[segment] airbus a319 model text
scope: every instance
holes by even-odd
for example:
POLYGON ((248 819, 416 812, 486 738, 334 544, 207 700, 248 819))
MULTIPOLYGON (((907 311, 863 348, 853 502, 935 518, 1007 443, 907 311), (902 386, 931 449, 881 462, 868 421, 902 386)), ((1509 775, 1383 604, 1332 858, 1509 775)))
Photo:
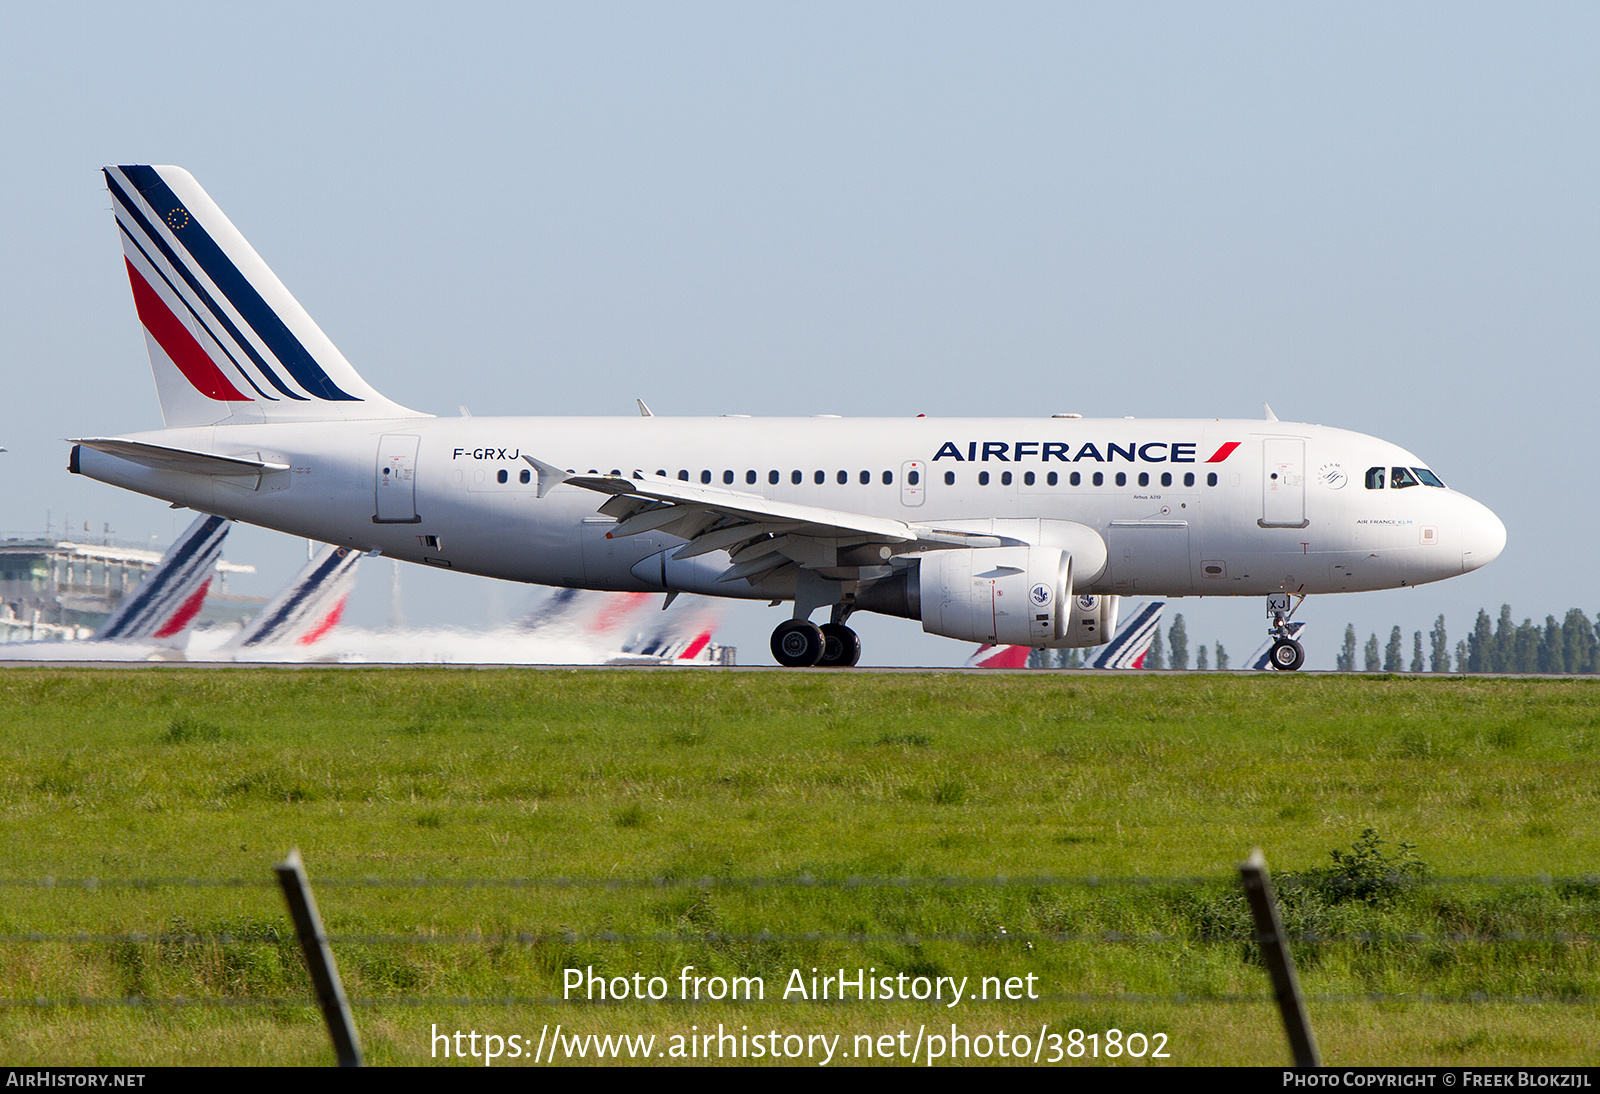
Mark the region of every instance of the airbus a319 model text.
POLYGON ((1391 443, 1338 429, 1268 420, 1086 419, 1073 415, 1028 419, 661 418, 647 413, 623 418, 437 417, 398 406, 366 384, 187 171, 175 167, 119 166, 105 169, 166 428, 75 442, 70 470, 179 505, 414 563, 512 580, 591 589, 697 593, 794 603, 772 638, 773 655, 785 666, 854 665, 861 649, 848 617, 863 610, 920 620, 924 631, 966 641, 1042 648, 1102 645, 1115 632, 1118 596, 1263 595, 1282 597, 1272 659, 1277 668, 1299 668, 1304 653, 1288 632, 1289 596, 1412 586, 1471 571, 1498 556, 1506 529, 1488 508, 1446 486, 1422 460, 1391 443))

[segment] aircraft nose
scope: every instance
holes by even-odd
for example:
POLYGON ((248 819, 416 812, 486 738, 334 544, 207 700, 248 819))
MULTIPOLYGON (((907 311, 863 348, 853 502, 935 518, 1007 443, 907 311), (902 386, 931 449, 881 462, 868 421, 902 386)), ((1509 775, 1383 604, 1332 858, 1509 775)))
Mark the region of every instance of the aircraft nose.
POLYGON ((1485 565, 1499 556, 1505 547, 1507 535, 1503 522, 1487 507, 1469 498, 1463 498, 1467 510, 1463 515, 1463 572, 1469 572, 1485 565))

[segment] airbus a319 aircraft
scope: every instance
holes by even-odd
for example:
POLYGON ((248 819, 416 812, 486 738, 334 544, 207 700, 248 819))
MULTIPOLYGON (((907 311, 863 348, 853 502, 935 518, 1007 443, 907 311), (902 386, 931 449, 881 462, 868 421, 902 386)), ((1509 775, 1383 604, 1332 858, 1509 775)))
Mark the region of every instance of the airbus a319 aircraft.
POLYGON ((1443 579, 1483 566, 1503 550, 1506 529, 1488 508, 1448 487, 1422 460, 1392 443, 1340 429, 1268 420, 1088 419, 1073 415, 1026 419, 661 418, 648 413, 623 418, 437 417, 397 405, 366 384, 187 171, 165 165, 106 168, 136 308, 146 336, 165 429, 75 441, 70 470, 182 506, 418 564, 526 582, 591 589, 697 593, 794 604, 770 645, 784 666, 852 666, 861 646, 847 619, 860 610, 919 620, 925 631, 964 641, 1054 648, 1099 646, 1114 634, 1120 595, 1272 597, 1273 665, 1298 669, 1304 652, 1289 634, 1290 596, 1403 587, 1443 579))

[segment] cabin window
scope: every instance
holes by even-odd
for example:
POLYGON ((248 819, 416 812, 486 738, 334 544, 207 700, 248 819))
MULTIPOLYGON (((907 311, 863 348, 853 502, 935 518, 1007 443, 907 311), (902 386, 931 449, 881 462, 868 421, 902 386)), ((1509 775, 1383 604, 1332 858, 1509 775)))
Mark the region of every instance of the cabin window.
POLYGON ((1115 476, 1115 484, 1119 487, 1125 486, 1127 483, 1127 477, 1125 472, 1117 472, 1115 476))
POLYGON ((1023 480, 1024 485, 1029 486, 1034 486, 1036 479, 1035 472, 1029 471, 1024 473, 1023 480))
POLYGON ((892 485, 893 481, 893 472, 885 470, 882 474, 882 483, 885 485, 892 485))
POLYGON ((1138 485, 1144 487, 1149 485, 1149 474, 1145 472, 1141 472, 1138 476, 1138 485))
POLYGON ((1047 484, 1052 487, 1058 485, 1059 480, 1059 476, 1057 472, 1052 471, 1047 474, 1047 484))
POLYGON ((796 485, 801 484, 803 480, 803 473, 799 470, 793 470, 791 474, 791 482, 796 485))
POLYGON ((847 484, 849 480, 848 472, 844 470, 840 470, 837 472, 836 479, 838 484, 843 485, 847 484))
POLYGON ((944 481, 946 486, 953 486, 955 482, 955 473, 952 471, 946 471, 944 474, 944 481))
POLYGON ((978 481, 979 485, 984 486, 988 485, 989 481, 989 473, 986 471, 981 471, 978 475, 978 481))
POLYGON ((862 485, 870 485, 872 476, 870 471, 862 470, 859 475, 859 480, 862 485))
POLYGON ((1413 468, 1412 470, 1423 484, 1431 487, 1440 488, 1445 488, 1445 484, 1432 472, 1425 468, 1413 468))
POLYGON ((1163 487, 1170 487, 1172 484, 1172 476, 1170 472, 1163 472, 1161 476, 1160 482, 1163 487))
POLYGON ((1069 485, 1076 487, 1081 485, 1081 473, 1074 471, 1070 473, 1069 480, 1069 485))
POLYGON ((918 485, 920 481, 920 472, 916 470, 912 470, 907 473, 907 484, 914 486, 918 485))
POLYGON ((1385 487, 1385 469, 1381 467, 1374 467, 1367 470, 1365 478, 1365 487, 1370 490, 1379 490, 1385 487))
POLYGON ((731 485, 734 481, 735 476, 733 470, 725 470, 722 476, 722 480, 725 485, 731 485))
POLYGON ((711 484, 712 473, 708 470, 702 470, 700 480, 702 484, 711 484))
POLYGON ((758 478, 756 470, 747 470, 746 475, 746 484, 756 484, 758 478))
POLYGON ((502 469, 497 472, 497 481, 502 484, 507 483, 509 479, 508 470, 502 469))
POLYGON ((1001 484, 1009 487, 1012 483, 1012 473, 1008 471, 1002 473, 1001 478, 1001 484))
POLYGON ((769 484, 775 485, 779 483, 780 479, 780 473, 775 469, 769 471, 768 478, 769 484))
POLYGON ((826 480, 826 475, 824 471, 820 470, 816 470, 814 473, 814 483, 818 485, 824 484, 826 480))
POLYGON ((1092 480, 1092 485, 1097 486, 1102 486, 1104 483, 1104 473, 1097 471, 1093 473, 1092 480))
POLYGON ((520 472, 519 479, 520 483, 527 484, 531 482, 531 474, 530 470, 525 469, 520 472))
POLYGON ((1218 483, 1218 475, 1214 472, 1208 473, 1206 482, 1208 486, 1215 487, 1218 483))
POLYGON ((681 481, 689 481, 689 471, 681 469, 677 474, 677 478, 681 481))

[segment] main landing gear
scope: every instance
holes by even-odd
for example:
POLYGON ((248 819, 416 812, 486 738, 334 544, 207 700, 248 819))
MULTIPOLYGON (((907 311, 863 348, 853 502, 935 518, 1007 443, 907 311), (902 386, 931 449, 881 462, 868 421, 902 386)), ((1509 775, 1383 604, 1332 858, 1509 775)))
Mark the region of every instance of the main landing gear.
POLYGON ((805 620, 789 620, 776 627, 771 638, 771 651, 779 664, 786 667, 809 667, 842 668, 854 666, 861 656, 861 645, 858 635, 841 620, 818 626, 805 620))
POLYGON ((1300 630, 1298 626, 1291 627, 1290 619, 1305 598, 1303 594, 1290 607, 1290 596, 1286 594, 1275 594, 1268 597, 1268 612, 1272 621, 1268 631, 1275 639, 1269 653, 1269 661, 1273 668, 1280 671, 1295 671, 1302 667, 1305 659, 1304 648, 1293 636, 1300 630))

